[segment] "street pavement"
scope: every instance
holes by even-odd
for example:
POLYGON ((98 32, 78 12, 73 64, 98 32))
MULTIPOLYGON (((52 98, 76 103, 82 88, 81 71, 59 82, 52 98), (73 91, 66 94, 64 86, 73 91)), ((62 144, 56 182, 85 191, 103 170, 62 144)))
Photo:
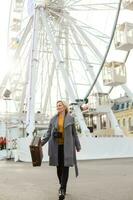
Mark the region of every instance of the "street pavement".
MULTIPOLYGON (((68 184, 67 192, 65 200, 133 200, 133 158, 127 158, 125 159, 116 159, 96 160, 82 161, 78 161, 79 172, 79 176, 80 177, 76 178, 74 168, 70 168, 70 172, 68 184)), ((59 186, 58 181, 56 175, 56 168, 48 165, 48 162, 44 162, 41 167, 33 167, 31 163, 17 162, 10 160, 2 160, 0 163, 0 200, 58 200, 58 190, 59 186)))

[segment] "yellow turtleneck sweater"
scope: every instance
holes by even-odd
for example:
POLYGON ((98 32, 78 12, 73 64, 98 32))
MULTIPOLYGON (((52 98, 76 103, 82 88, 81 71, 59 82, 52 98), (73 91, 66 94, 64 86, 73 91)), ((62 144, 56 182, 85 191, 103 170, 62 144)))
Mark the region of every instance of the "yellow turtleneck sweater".
POLYGON ((64 144, 64 117, 62 113, 61 112, 58 116, 58 131, 62 133, 62 137, 60 138, 58 138, 58 144, 64 144))

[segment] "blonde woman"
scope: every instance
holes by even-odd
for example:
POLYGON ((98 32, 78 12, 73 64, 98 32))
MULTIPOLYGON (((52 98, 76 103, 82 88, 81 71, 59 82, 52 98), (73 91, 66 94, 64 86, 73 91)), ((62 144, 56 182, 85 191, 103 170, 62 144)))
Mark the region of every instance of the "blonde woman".
POLYGON ((69 114, 68 109, 66 103, 60 100, 61 101, 57 101, 57 113, 50 121, 49 127, 46 136, 45 134, 42 140, 42 146, 47 143, 48 140, 49 142, 48 152, 49 156, 49 164, 57 167, 57 178, 58 176, 60 186, 59 191, 59 200, 61 200, 65 199, 65 197, 67 185, 69 174, 69 167, 71 166, 75 166, 76 177, 77 175, 78 177, 78 171, 76 157, 76 151, 80 151, 81 148, 77 133, 75 127, 74 122, 74 118, 69 114), (76 146, 76 150, 75 149, 76 146))

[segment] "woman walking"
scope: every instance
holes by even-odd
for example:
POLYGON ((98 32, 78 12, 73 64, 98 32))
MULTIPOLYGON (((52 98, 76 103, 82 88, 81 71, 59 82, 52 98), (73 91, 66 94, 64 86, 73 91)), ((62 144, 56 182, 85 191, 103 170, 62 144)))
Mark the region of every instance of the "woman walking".
POLYGON ((77 133, 75 127, 74 123, 74 119, 68 112, 68 108, 65 102, 61 101, 57 101, 57 113, 50 121, 49 127, 47 133, 43 138, 41 144, 42 142, 42 146, 47 143, 48 140, 49 142, 48 152, 49 156, 49 164, 57 167, 57 178, 58 176, 60 186, 59 191, 59 200, 61 200, 65 199, 65 197, 67 185, 69 174, 69 167, 71 166, 75 166, 76 177, 77 175, 78 177, 78 171, 76 157, 76 151, 80 151, 81 148, 77 133), (76 150, 75 149, 76 146, 76 150))

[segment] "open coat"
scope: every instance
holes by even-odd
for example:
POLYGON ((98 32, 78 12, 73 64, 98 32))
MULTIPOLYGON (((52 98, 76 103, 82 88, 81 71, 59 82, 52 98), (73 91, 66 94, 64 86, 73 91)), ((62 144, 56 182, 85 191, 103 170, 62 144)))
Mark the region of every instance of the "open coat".
MULTIPOLYGON (((78 176, 78 171, 76 157, 76 150, 77 149, 78 152, 81 148, 78 136, 76 132, 75 126, 74 123, 74 118, 68 113, 67 113, 64 120, 64 166, 74 166, 75 164, 75 168, 76 176, 78 176), (75 146, 76 148, 75 150, 75 146)), ((58 128, 58 115, 57 113, 50 121, 49 127, 47 132, 48 133, 44 135, 42 141, 42 146, 48 141, 49 141, 48 150, 49 160, 49 164, 53 166, 58 166, 58 145, 57 141, 53 136, 53 132, 55 128, 58 128)))

